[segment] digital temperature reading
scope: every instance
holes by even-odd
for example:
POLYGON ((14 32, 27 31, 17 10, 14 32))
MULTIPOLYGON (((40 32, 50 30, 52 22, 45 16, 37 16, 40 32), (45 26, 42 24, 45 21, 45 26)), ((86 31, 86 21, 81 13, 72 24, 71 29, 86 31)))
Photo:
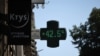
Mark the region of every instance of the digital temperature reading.
POLYGON ((65 29, 44 29, 46 28, 42 29, 41 33, 44 38, 46 37, 47 38, 61 38, 65 37, 66 33, 65 29))
POLYGON ((41 38, 39 39, 43 40, 47 40, 47 46, 50 47, 54 48, 55 47, 59 47, 59 40, 65 40, 66 38, 66 33, 67 35, 66 30, 65 28, 59 28, 59 22, 54 20, 50 20, 52 21, 48 21, 47 24, 47 28, 40 28, 40 36, 41 38))
POLYGON ((61 37, 61 35, 65 32, 60 30, 53 31, 55 30, 50 30, 46 31, 46 36, 51 38, 55 37, 59 37, 57 38, 61 37))

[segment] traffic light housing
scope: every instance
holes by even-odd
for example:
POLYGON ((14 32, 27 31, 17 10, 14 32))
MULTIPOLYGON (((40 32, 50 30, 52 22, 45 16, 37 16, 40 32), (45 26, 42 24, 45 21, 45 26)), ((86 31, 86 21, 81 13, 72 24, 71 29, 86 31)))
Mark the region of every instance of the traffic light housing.
POLYGON ((48 21, 47 24, 47 28, 41 28, 40 30, 40 34, 41 40, 47 40, 47 46, 50 47, 58 47, 59 45, 59 40, 65 40, 66 38, 66 29, 64 28, 59 28, 59 26, 58 21, 57 21, 51 20, 53 21, 48 21))

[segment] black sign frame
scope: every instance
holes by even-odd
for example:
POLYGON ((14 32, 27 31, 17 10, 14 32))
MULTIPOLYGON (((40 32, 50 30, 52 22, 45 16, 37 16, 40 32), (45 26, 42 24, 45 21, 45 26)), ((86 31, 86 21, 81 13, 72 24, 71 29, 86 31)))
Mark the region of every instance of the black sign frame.
POLYGON ((9 0, 8 3, 8 22, 9 26, 8 41, 8 45, 30 45, 31 43, 31 15, 32 11, 31 6, 31 0, 9 0))

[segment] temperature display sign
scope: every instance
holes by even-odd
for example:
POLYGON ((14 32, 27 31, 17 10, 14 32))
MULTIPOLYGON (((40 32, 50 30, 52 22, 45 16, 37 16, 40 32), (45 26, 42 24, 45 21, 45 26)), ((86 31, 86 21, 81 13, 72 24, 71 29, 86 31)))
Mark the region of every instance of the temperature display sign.
POLYGON ((66 35, 66 30, 64 28, 54 29, 50 29, 42 28, 40 32, 40 33, 43 38, 42 39, 52 38, 65 39, 66 35))
POLYGON ((65 28, 59 28, 59 22, 54 20, 51 20, 47 22, 47 28, 40 28, 40 34, 41 40, 47 40, 47 46, 52 48, 60 46, 59 45, 59 40, 65 40, 66 38, 66 33, 67 35, 66 30, 65 28))

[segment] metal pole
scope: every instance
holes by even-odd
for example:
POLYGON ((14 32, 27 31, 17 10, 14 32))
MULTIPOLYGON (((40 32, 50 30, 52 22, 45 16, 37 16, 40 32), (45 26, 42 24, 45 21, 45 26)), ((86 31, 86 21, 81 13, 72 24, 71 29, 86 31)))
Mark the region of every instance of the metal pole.
POLYGON ((24 55, 23 50, 23 45, 16 45, 16 56, 24 56, 23 53, 24 55))

